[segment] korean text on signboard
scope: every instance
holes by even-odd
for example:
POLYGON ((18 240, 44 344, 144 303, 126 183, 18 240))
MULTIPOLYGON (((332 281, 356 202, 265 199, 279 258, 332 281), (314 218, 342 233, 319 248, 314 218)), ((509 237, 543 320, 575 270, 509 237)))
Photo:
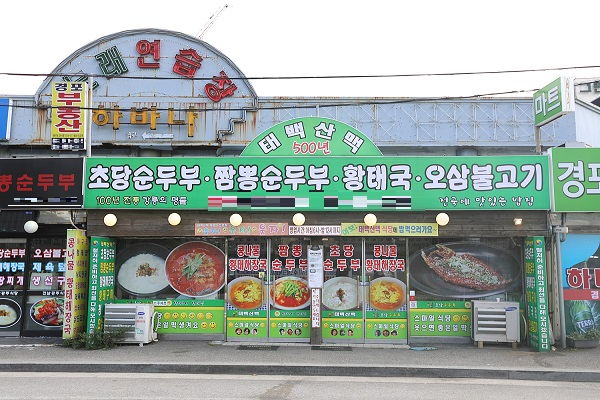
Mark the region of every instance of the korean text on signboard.
POLYGON ((85 208, 159 209, 252 210, 300 210, 323 211, 376 210, 393 211, 416 210, 457 210, 550 209, 547 169, 548 156, 515 156, 511 157, 412 157, 390 158, 375 157, 249 158, 89 158, 86 164, 85 193, 85 208))
POLYGON ((573 78, 562 77, 557 79, 538 91, 534 93, 534 114, 535 126, 541 126, 569 112, 574 110, 575 100, 573 78))
POLYGON ((87 84, 83 82, 53 82, 52 87, 52 128, 51 130, 52 142, 51 150, 85 150, 85 132, 86 118, 85 114, 86 100, 87 84))
POLYGON ((554 148, 550 150, 552 166, 552 210, 558 212, 600 212, 600 149, 594 148, 554 148))
POLYGON ((0 159, 0 208, 80 208, 83 203, 82 188, 83 158, 76 158, 29 158, 25 159, 0 159))

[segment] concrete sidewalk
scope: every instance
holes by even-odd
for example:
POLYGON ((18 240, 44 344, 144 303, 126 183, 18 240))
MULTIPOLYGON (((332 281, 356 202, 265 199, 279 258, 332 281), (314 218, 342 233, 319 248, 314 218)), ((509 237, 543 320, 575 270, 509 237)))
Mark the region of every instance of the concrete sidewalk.
POLYGON ((195 341, 160 341, 144 345, 128 344, 105 350, 85 350, 62 347, 60 338, 0 338, 0 363, 4 372, 135 372, 156 373, 305 375, 403 377, 471 378, 595 382, 600 382, 600 348, 575 350, 558 348, 546 353, 535 352, 524 345, 512 350, 510 343, 486 344, 482 349, 472 344, 447 344, 416 346, 376 345, 335 345, 313 346, 306 344, 201 342, 195 341))

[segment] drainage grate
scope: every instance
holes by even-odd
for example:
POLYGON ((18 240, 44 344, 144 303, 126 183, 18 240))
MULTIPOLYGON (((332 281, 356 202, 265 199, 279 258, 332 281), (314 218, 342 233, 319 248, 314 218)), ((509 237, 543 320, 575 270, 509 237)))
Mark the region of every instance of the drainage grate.
POLYGON ((352 351, 352 348, 348 346, 313 346, 312 345, 311 350, 317 350, 336 351, 352 351))
POLYGON ((276 350, 280 347, 278 346, 258 345, 242 345, 238 346, 237 350, 267 350, 274 351, 276 350))

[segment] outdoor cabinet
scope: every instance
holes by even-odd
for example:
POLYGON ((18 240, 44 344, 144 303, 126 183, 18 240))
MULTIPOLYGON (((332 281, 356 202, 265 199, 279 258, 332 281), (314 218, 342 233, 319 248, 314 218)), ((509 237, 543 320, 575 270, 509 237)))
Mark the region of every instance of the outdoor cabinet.
POLYGON ((472 322, 472 334, 474 342, 481 348, 483 347, 483 342, 508 342, 512 343, 513 350, 517 348, 517 344, 520 340, 520 315, 518 302, 482 301, 476 300, 472 302, 473 315, 472 322))

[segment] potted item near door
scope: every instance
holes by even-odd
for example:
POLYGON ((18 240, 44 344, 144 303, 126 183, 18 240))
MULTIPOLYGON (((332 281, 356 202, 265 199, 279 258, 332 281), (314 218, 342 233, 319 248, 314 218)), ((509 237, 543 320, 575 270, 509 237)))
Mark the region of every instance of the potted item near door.
POLYGON ((600 340, 600 330, 595 329, 591 329, 583 333, 575 332, 567 336, 567 346, 571 348, 594 348, 598 347, 600 340))

